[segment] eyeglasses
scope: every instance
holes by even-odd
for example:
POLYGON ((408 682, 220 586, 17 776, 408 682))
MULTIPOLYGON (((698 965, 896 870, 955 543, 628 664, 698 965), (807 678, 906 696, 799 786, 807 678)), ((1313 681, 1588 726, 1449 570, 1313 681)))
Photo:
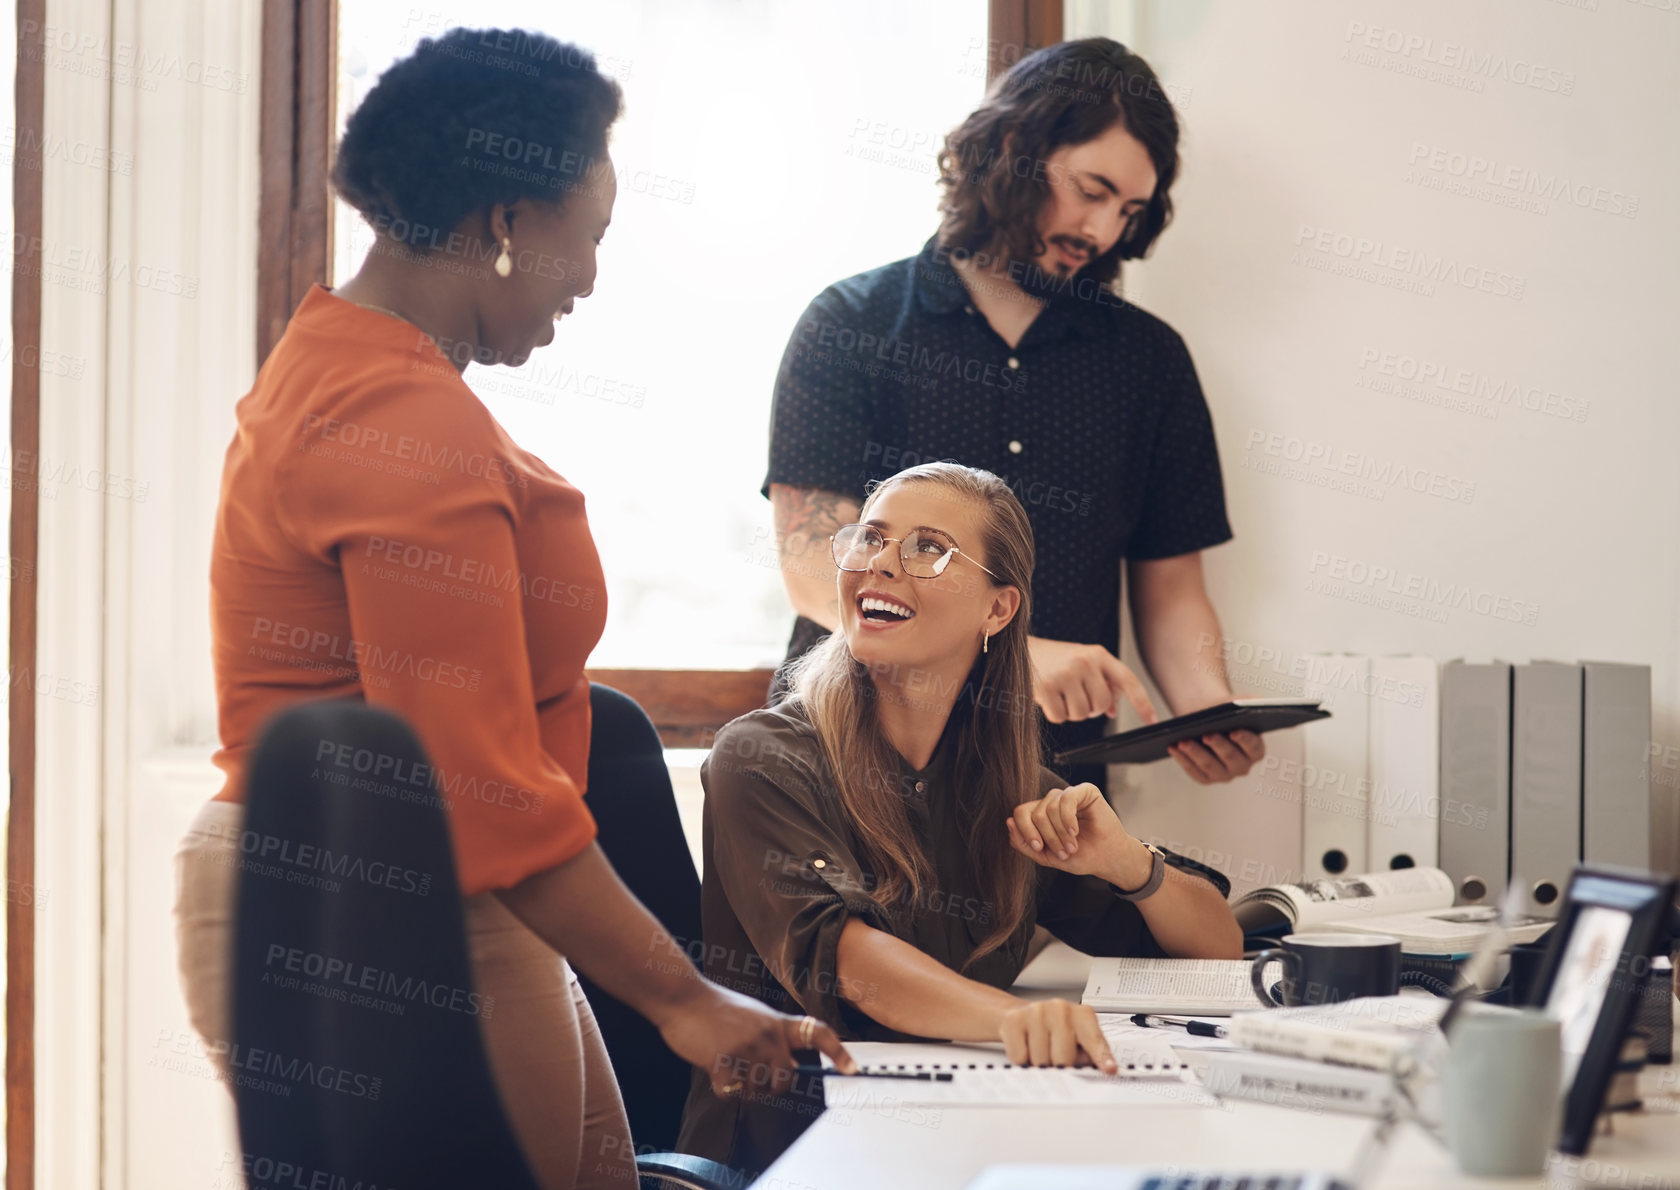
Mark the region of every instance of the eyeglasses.
POLYGON ((852 524, 841 527, 830 539, 833 559, 839 569, 850 572, 867 572, 872 560, 889 541, 896 541, 900 544, 899 556, 905 572, 916 578, 934 578, 942 575, 954 557, 962 556, 999 582, 1004 581, 1000 576, 961 551, 949 536, 935 529, 917 528, 901 538, 887 537, 874 527, 862 524, 852 524))

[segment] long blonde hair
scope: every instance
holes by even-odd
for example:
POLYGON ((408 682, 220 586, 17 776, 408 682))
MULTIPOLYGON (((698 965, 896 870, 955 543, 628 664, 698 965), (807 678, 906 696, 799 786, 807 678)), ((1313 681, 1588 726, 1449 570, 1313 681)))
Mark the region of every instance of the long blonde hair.
MULTIPOLYGON (((956 731, 952 779, 965 813, 961 822, 936 823, 936 829, 967 829, 968 874, 989 910, 992 928, 967 963, 997 948, 1013 934, 1029 908, 1034 865, 1009 845, 1004 822, 1017 805, 1038 795, 1040 743, 1027 643, 1035 553, 1030 521, 1008 484, 988 471, 937 461, 913 467, 884 480, 867 497, 859 517, 863 520, 885 491, 909 483, 939 485, 981 514, 981 541, 987 566, 1001 581, 972 568, 991 587, 1012 586, 1020 590, 1020 606, 1010 623, 992 638, 970 672, 951 712, 956 731)), ((880 726, 877 705, 880 694, 866 666, 854 658, 843 633, 836 631, 796 662, 790 673, 792 698, 802 705, 822 744, 840 805, 861 843, 860 858, 874 876, 866 893, 890 913, 922 905, 937 882, 931 859, 912 827, 899 780, 903 762, 880 726)))

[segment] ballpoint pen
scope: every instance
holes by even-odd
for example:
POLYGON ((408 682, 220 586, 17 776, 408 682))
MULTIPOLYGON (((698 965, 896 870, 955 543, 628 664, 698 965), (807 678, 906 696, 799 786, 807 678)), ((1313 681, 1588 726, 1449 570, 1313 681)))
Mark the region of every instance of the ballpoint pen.
POLYGON ((843 1072, 836 1068, 802 1064, 794 1066, 795 1073, 831 1077, 864 1078, 877 1078, 940 1082, 953 1082, 953 1075, 948 1072, 916 1071, 859 1071, 851 1073, 843 1072))
POLYGON ((1165 1028, 1181 1028, 1191 1035, 1215 1038, 1225 1038, 1228 1034, 1227 1027, 1208 1022, 1192 1019, 1143 1014, 1137 1014, 1130 1017, 1134 1024, 1142 1027, 1165 1028))

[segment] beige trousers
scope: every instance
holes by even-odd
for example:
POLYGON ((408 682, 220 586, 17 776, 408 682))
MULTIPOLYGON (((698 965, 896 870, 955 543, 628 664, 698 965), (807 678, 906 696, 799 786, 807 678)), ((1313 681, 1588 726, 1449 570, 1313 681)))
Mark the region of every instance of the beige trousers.
MULTIPOLYGON (((467 941, 477 992, 493 1001, 495 1011, 480 1019, 491 1067, 512 1129, 539 1184, 547 1190, 584 1186, 636 1190, 632 1142, 615 1077, 591 1010, 568 964, 506 909, 493 894, 483 894, 463 900, 467 941)), ((230 1041, 230 972, 235 887, 241 859, 239 839, 244 807, 234 803, 210 802, 198 813, 176 853, 176 921, 180 975, 191 1022, 212 1055, 227 1053, 230 1041)))

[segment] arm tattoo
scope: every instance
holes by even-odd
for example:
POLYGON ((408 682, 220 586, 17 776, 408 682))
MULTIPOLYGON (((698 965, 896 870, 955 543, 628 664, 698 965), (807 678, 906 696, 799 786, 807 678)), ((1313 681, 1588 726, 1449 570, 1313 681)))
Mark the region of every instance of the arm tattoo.
POLYGON ((861 505, 850 496, 827 490, 772 484, 770 490, 778 550, 784 569, 803 571, 818 569, 824 578, 832 575, 828 539, 838 527, 853 521, 860 511, 861 505))

